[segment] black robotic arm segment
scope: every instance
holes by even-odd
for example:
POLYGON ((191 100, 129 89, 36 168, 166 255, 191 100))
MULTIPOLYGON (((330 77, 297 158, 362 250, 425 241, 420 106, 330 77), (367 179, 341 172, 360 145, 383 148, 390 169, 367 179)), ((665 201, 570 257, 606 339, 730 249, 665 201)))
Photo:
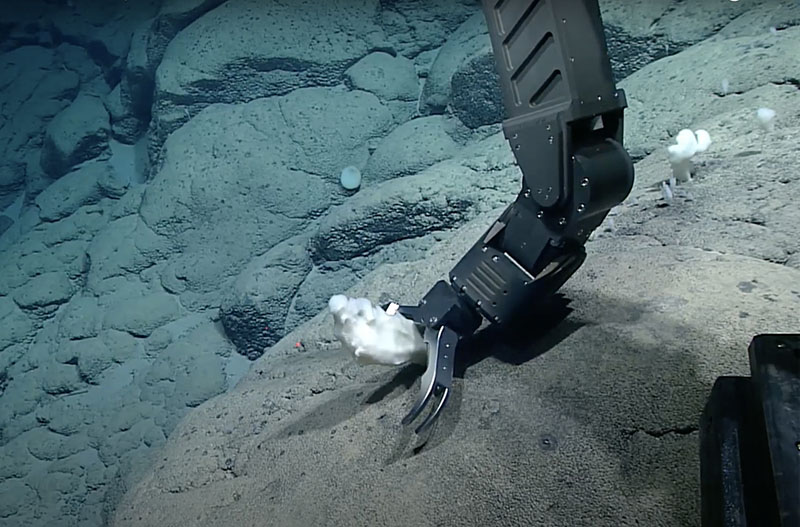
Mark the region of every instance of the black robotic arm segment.
POLYGON ((592 108, 593 113, 598 114, 616 106, 612 101, 617 90, 614 84, 597 0, 481 0, 488 27, 503 93, 507 117, 511 119, 529 114, 530 107, 572 106, 575 101, 584 101, 576 107, 592 108), (597 95, 604 95, 603 99, 594 100, 597 95))
POLYGON ((423 331, 428 348, 428 362, 419 399, 403 423, 408 423, 420 414, 434 393, 443 393, 442 400, 417 431, 430 425, 444 406, 453 374, 443 372, 452 362, 454 342, 478 329, 483 318, 494 324, 504 324, 533 303, 544 301, 558 290, 585 260, 584 242, 601 223, 611 208, 623 201, 633 187, 633 163, 623 147, 623 112, 626 105, 624 93, 614 86, 597 0, 483 0, 507 116, 502 125, 522 174, 522 188, 517 197, 449 273, 450 284, 441 280, 428 292, 418 306, 399 306, 399 313, 413 320, 423 331))
MULTIPOLYGON (((575 187, 576 180, 572 172, 577 153, 590 158, 593 148, 602 148, 607 141, 623 144, 623 111, 626 106, 625 94, 615 86, 608 56, 597 0, 483 0, 483 7, 489 30, 507 117, 503 124, 504 131, 523 174, 523 190, 533 202, 544 208, 553 207, 560 209, 570 205, 589 207, 589 181, 582 187, 575 187)), ((626 181, 614 182, 615 188, 627 195, 633 182, 633 172, 622 169, 623 164, 632 165, 623 153, 614 169, 626 181)))

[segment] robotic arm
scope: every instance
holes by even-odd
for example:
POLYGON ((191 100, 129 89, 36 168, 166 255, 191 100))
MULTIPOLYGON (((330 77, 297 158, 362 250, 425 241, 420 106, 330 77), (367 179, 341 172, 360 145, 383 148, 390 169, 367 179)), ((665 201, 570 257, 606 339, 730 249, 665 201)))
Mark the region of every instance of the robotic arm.
POLYGON ((415 322, 426 343, 428 359, 418 398, 402 424, 412 423, 435 397, 439 400, 415 431, 419 434, 431 426, 444 408, 451 390, 455 353, 460 339, 475 332, 485 318, 491 324, 506 324, 523 308, 551 297, 585 261, 585 240, 602 222, 610 209, 624 200, 633 186, 633 163, 623 147, 623 111, 626 105, 624 92, 615 88, 597 0, 482 0, 507 113, 502 127, 523 175, 521 192, 449 273, 449 281, 437 281, 416 307, 392 305, 390 309, 415 322))

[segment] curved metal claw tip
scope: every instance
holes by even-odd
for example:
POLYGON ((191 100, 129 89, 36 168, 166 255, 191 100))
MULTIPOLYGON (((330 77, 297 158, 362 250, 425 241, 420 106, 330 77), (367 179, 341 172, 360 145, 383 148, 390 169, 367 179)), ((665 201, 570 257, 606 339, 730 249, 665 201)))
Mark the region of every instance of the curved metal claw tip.
POLYGON ((409 412, 401 421, 403 425, 408 425, 420 415, 435 394, 440 396, 439 403, 415 430, 418 435, 428 429, 438 418, 448 399, 452 382, 455 349, 459 336, 449 328, 443 326, 437 330, 426 328, 424 338, 427 346, 428 358, 427 367, 422 377, 419 396, 409 412))
POLYGON ((443 388, 439 403, 415 430, 415 434, 422 434, 435 423, 438 418, 448 399, 450 392, 450 388, 443 388))

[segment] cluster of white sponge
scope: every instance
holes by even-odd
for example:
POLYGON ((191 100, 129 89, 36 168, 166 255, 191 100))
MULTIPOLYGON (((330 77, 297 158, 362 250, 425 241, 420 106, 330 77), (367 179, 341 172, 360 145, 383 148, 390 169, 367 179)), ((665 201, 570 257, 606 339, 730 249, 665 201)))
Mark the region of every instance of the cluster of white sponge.
POLYGON ((673 176, 677 181, 686 182, 691 180, 691 160, 693 156, 706 150, 711 143, 710 134, 705 130, 698 130, 694 132, 689 129, 683 129, 676 136, 676 144, 668 146, 668 156, 673 172, 673 176))
POLYGON ((329 309, 334 318, 334 335, 342 344, 344 350, 354 355, 357 362, 362 365, 375 364, 395 366, 411 362, 425 365, 427 361, 426 345, 420 333, 412 321, 399 314, 389 314, 379 307, 375 306, 366 298, 351 298, 341 294, 332 296, 329 301, 329 309))

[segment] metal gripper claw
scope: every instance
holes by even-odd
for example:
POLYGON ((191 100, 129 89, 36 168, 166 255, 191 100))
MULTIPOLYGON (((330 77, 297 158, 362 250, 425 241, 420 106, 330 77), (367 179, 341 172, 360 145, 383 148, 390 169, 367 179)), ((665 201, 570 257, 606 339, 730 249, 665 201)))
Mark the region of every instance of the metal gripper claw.
POLYGON ((423 337, 427 347, 428 361, 426 369, 421 379, 420 393, 418 398, 410 411, 402 420, 402 425, 408 425, 419 416, 433 397, 438 396, 440 401, 419 426, 415 430, 416 434, 421 434, 435 422, 447 402, 452 386, 455 351, 458 340, 458 333, 446 326, 442 326, 438 329, 426 328, 423 337))

